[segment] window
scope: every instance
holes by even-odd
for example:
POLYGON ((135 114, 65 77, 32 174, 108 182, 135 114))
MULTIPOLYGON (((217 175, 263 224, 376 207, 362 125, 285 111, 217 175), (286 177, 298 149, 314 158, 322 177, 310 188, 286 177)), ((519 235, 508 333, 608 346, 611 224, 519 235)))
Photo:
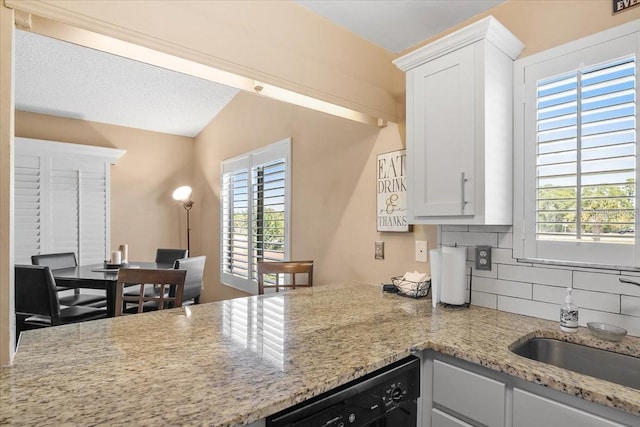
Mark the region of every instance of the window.
POLYGON ((107 259, 110 252, 110 165, 126 152, 117 149, 21 138, 16 138, 16 149, 14 174, 15 220, 15 263, 30 264, 32 255, 57 252, 74 252, 80 264, 100 263, 107 259))
POLYGON ((515 85, 515 193, 514 218, 523 218, 522 223, 514 223, 514 257, 628 266, 639 266, 636 233, 637 225, 636 208, 638 200, 636 185, 638 172, 636 151, 637 79, 637 35, 640 25, 632 23, 517 61, 514 75, 523 77, 524 85, 515 85))
POLYGON ((281 261, 288 260, 289 254, 290 169, 290 137, 248 154, 222 161, 221 196, 221 282, 249 293, 257 293, 257 262, 262 260, 271 261, 281 261))

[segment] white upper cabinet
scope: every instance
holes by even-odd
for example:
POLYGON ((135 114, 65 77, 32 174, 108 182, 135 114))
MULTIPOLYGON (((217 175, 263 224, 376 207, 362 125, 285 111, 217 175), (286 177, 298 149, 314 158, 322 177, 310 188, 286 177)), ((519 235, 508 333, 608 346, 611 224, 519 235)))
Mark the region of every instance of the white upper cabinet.
POLYGON ((524 45, 493 17, 488 17, 395 60, 394 64, 406 72, 407 96, 407 219, 414 224, 480 224, 507 225, 512 223, 512 115, 513 61, 523 51, 524 45))

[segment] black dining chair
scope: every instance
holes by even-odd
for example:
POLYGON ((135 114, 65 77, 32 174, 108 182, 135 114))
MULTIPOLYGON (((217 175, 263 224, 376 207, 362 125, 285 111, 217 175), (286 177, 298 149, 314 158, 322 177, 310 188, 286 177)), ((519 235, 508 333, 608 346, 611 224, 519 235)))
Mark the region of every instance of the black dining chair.
POLYGON ((159 248, 156 252, 156 257, 155 262, 159 264, 166 264, 173 265, 176 260, 188 257, 188 249, 171 249, 159 248))
MULTIPOLYGON (((55 253, 35 255, 31 257, 32 265, 49 266, 52 270, 77 267, 77 260, 74 252, 67 252, 65 253, 55 253)), ((82 294, 79 288, 74 288, 74 295, 60 296, 59 299, 61 305, 70 306, 85 305, 106 306, 106 295, 82 294)), ((57 287, 58 291, 67 290, 70 288, 61 287, 57 287)))
POLYGON ((72 306, 61 308, 54 277, 49 266, 15 265, 15 304, 17 336, 24 330, 47 327, 98 319, 105 318, 107 314, 106 309, 83 306, 72 306))
POLYGON ((183 303, 192 299, 193 304, 199 304, 199 301, 203 285, 203 277, 206 260, 206 256, 198 256, 196 257, 185 258, 176 260, 174 264, 174 269, 182 270, 186 270, 186 275, 183 296, 183 303))

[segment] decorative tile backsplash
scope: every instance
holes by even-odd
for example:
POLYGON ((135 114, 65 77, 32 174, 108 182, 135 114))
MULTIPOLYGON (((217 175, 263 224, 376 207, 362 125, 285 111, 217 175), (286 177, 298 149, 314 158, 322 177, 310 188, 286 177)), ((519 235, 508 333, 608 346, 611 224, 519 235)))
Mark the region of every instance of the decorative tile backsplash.
POLYGON ((575 301, 579 308, 579 324, 585 327, 587 322, 597 321, 617 325, 627 329, 630 335, 640 336, 640 287, 618 282, 620 276, 640 281, 640 273, 615 270, 606 270, 571 267, 540 265, 516 262, 512 255, 512 230, 510 226, 460 226, 444 225, 438 227, 439 245, 455 245, 467 247, 467 271, 473 266, 472 304, 525 315, 559 321, 560 307, 566 294, 565 287, 572 287, 575 301), (492 271, 475 270, 475 249, 477 245, 492 245, 492 271))

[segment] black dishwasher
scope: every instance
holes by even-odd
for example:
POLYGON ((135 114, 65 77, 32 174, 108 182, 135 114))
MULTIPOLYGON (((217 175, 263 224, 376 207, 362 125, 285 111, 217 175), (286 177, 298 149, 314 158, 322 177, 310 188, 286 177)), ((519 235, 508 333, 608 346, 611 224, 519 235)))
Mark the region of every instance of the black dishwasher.
POLYGON ((420 360, 414 356, 410 356, 330 391, 273 415, 266 420, 266 427, 417 427, 417 400, 420 395, 420 360))

